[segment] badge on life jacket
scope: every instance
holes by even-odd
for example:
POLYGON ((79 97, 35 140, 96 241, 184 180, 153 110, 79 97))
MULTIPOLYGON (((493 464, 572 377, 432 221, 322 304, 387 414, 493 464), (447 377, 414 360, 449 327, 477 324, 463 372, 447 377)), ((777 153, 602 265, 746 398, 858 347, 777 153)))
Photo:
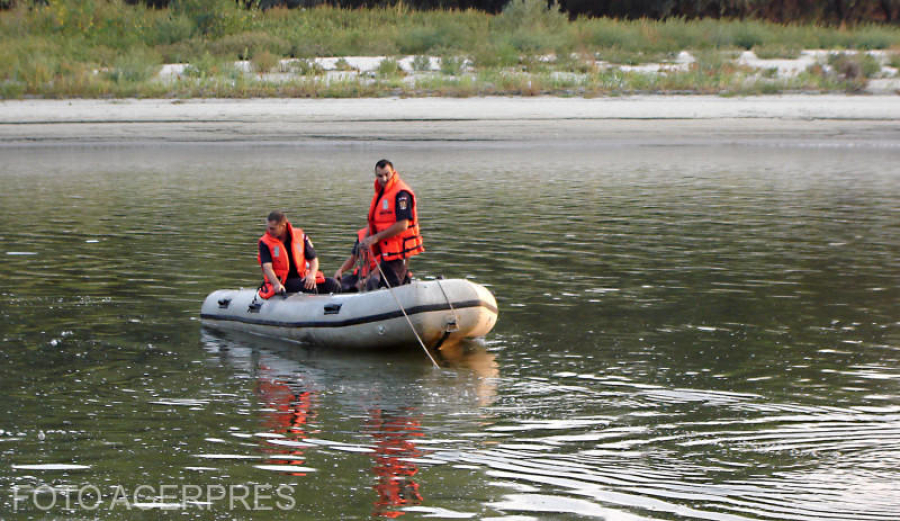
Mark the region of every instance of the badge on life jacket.
POLYGON ((389 207, 389 203, 387 199, 384 199, 382 205, 384 210, 387 210, 389 207))
POLYGON ((279 257, 280 246, 275 246, 274 249, 273 253, 273 257, 279 257))

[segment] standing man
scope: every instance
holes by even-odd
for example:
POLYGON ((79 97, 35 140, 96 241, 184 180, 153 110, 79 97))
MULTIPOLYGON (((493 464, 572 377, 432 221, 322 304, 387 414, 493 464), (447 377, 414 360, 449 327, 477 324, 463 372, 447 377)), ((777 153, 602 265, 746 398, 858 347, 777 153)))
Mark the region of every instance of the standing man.
POLYGON ((411 188, 402 180, 390 161, 383 159, 375 164, 375 193, 371 202, 368 216, 369 234, 360 243, 361 248, 372 247, 384 275, 381 286, 388 285, 392 287, 408 283, 408 258, 424 251, 423 241, 419 231, 415 195, 411 188))
POLYGON ((258 260, 264 276, 264 281, 259 291, 260 297, 267 299, 278 293, 287 292, 326 293, 340 293, 340 284, 333 279, 326 279, 318 269, 319 263, 310 238, 299 228, 294 228, 281 211, 274 211, 268 215, 266 231, 258 241, 258 260))

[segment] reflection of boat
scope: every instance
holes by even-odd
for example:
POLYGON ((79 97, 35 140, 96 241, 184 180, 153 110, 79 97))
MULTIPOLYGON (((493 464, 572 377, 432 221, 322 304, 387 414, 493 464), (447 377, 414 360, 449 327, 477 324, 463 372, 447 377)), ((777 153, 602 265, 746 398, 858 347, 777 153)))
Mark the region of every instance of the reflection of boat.
POLYGON ((206 297, 201 309, 202 323, 210 327, 255 333, 331 347, 362 348, 395 347, 417 344, 416 334, 411 329, 410 322, 427 346, 433 347, 440 343, 484 336, 493 328, 497 318, 497 304, 492 294, 482 286, 463 279, 419 281, 390 290, 384 289, 362 293, 327 295, 292 294, 286 297, 276 296, 268 300, 259 298, 255 289, 217 290, 206 297))
MULTIPOLYGON (((451 417, 457 419, 445 425, 455 432, 463 418, 471 418, 477 429, 486 418, 482 408, 494 400, 499 373, 494 357, 480 340, 444 344, 435 354, 443 367, 456 373, 448 378, 448 371, 433 371, 425 358, 402 351, 384 352, 328 350, 301 347, 295 342, 238 332, 203 329, 199 340, 206 352, 213 356, 207 362, 233 369, 239 380, 250 382, 260 406, 248 408, 257 420, 248 422, 256 434, 231 433, 241 438, 256 438, 263 460, 255 468, 284 475, 296 483, 329 474, 315 462, 324 460, 335 466, 358 465, 360 455, 368 454, 372 464, 357 468, 374 491, 372 518, 396 519, 424 502, 425 491, 420 460, 427 461, 435 443, 455 437, 449 432, 423 426, 423 417, 451 417), (321 452, 350 452, 347 459, 321 452)), ((428 487, 429 494, 440 494, 440 490, 428 487)))
POLYGON ((500 374, 495 355, 487 350, 481 339, 444 344, 432 352, 442 367, 455 373, 456 377, 447 379, 445 371, 433 371, 425 356, 412 356, 405 350, 383 352, 375 351, 327 350, 303 347, 294 341, 266 337, 235 331, 220 331, 204 328, 201 332, 201 342, 207 352, 216 357, 223 366, 231 366, 237 373, 252 379, 274 379, 287 382, 304 382, 300 388, 308 390, 338 388, 342 391, 331 397, 345 406, 392 410, 413 403, 422 403, 423 396, 436 398, 430 405, 449 414, 472 410, 473 406, 487 406, 495 402, 500 374))

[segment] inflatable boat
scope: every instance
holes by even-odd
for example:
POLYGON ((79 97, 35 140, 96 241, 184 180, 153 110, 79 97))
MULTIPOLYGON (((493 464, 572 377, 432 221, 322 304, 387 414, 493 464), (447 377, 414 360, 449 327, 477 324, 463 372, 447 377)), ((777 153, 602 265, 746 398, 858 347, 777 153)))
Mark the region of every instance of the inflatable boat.
POLYGON ((217 290, 207 296, 201 308, 202 325, 218 329, 253 333, 328 347, 368 349, 419 345, 417 334, 428 348, 436 348, 443 344, 486 335, 496 323, 498 311, 495 298, 485 287, 463 279, 416 281, 406 285, 361 293, 319 295, 301 294, 278 295, 266 300, 259 297, 256 289, 217 290))

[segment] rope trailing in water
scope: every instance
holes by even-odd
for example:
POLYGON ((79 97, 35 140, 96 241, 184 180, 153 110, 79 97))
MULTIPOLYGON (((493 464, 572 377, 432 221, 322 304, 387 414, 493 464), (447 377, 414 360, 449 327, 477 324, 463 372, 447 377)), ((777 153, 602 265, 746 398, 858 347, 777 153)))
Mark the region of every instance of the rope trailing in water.
POLYGON ((423 350, 435 368, 441 368, 428 350, 420 336, 413 325, 404 308, 395 294, 386 277, 379 263, 376 263, 377 268, 381 276, 382 280, 397 304, 423 350))

